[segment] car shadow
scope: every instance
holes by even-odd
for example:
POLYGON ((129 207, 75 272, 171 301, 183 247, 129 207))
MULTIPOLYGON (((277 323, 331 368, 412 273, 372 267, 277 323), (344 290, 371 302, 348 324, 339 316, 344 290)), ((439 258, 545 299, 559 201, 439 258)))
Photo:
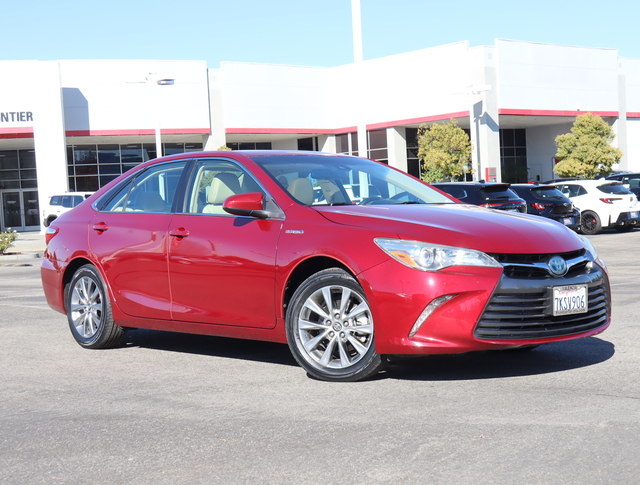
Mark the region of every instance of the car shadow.
POLYGON ((615 353, 615 346, 610 342, 594 337, 590 337, 578 340, 548 344, 529 350, 504 350, 473 352, 464 354, 448 355, 436 355, 413 357, 392 357, 384 372, 378 378, 387 379, 434 381, 451 381, 485 379, 528 376, 559 372, 596 365, 610 359, 615 353))
POLYGON ((283 365, 298 366, 286 344, 229 338, 139 329, 127 331, 123 347, 135 347, 173 352, 186 353, 245 360, 283 365))
MULTIPOLYGON (((417 356, 391 356, 385 369, 370 380, 385 380, 450 381, 487 379, 536 375, 559 372, 596 365, 610 359, 615 353, 615 346, 610 342, 594 337, 577 340, 548 344, 529 350, 503 350, 472 352, 464 354, 417 356)), ((290 366, 298 366, 287 345, 278 343, 137 329, 128 331, 123 346, 211 356, 290 366)))

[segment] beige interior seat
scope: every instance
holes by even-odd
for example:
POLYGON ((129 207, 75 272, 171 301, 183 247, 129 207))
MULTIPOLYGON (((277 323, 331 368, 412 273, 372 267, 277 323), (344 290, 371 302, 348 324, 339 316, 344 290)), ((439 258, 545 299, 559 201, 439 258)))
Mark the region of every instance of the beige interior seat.
POLYGON ((313 204, 314 198, 314 191, 311 182, 308 178, 295 178, 289 183, 288 189, 289 193, 297 200, 302 203, 309 206, 313 204))
POLYGON ((228 173, 221 173, 214 176, 210 185, 207 197, 207 205, 205 205, 202 211, 203 213, 214 214, 226 214, 222 207, 225 200, 231 196, 240 193, 240 187, 238 179, 234 174, 228 173))

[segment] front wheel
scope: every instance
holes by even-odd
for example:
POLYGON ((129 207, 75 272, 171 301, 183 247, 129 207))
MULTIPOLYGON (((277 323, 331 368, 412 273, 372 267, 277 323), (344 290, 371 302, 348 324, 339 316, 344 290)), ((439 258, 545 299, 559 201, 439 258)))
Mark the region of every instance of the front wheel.
POLYGON ((581 215, 581 222, 580 229, 583 234, 588 235, 594 235, 599 233, 602 229, 601 222, 599 216, 595 212, 589 211, 584 211, 581 215))
POLYGON ((287 339, 293 355, 300 365, 313 377, 328 381, 357 381, 372 376, 380 370, 383 364, 383 358, 375 352, 373 316, 363 291, 355 279, 346 272, 336 267, 318 272, 310 277, 295 291, 287 311, 286 320, 287 339))
POLYGON ((65 306, 71 332, 74 338, 82 347, 95 349, 115 347, 121 342, 125 332, 123 328, 116 325, 112 316, 111 306, 100 274, 93 265, 88 264, 78 268, 66 289, 65 300, 65 306))

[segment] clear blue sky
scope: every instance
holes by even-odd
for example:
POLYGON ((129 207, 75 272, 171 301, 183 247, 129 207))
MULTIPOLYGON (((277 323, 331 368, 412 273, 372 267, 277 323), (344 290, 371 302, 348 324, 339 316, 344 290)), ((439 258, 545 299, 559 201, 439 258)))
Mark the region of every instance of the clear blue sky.
MULTIPOLYGON (((206 60, 209 67, 218 67, 221 61, 236 61, 316 66, 334 66, 353 62, 351 0, 108 0, 0 0, 0 60, 113 59, 171 59, 206 60)), ((493 44, 495 38, 618 49, 620 56, 640 59, 640 0, 625 0, 606 2, 591 0, 507 0, 484 1, 478 0, 361 0, 364 56, 368 59, 466 40, 473 46, 493 44)))

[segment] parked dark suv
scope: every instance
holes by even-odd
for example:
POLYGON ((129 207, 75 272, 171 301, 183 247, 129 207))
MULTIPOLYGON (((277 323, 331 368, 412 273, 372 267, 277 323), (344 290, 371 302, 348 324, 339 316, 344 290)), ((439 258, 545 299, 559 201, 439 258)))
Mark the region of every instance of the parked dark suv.
POLYGON ((528 213, 553 219, 572 229, 577 231, 580 226, 580 210, 575 207, 570 199, 559 191, 557 187, 549 185, 527 184, 512 184, 509 188, 526 201, 528 213))
POLYGON ((640 199, 640 173, 621 173, 604 177, 608 180, 618 180, 623 184, 640 199))
POLYGON ((449 183, 436 183, 430 184, 435 187, 449 194, 462 202, 489 208, 513 212, 527 213, 527 206, 526 202, 510 189, 510 184, 504 183, 468 182, 451 182, 449 183))

